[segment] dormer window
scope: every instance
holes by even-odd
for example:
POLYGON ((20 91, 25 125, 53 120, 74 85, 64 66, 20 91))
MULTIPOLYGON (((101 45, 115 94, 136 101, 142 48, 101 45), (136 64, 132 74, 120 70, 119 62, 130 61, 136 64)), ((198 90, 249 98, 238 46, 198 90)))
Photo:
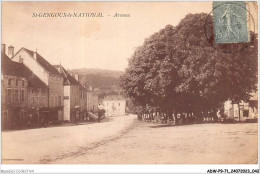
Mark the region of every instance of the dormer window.
POLYGON ((23 59, 20 54, 19 59, 19 63, 23 63, 23 59))

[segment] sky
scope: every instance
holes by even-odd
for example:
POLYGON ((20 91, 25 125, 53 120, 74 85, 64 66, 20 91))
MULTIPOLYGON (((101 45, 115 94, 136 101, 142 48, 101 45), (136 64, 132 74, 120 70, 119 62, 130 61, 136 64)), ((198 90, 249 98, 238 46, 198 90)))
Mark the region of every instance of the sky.
POLYGON ((62 64, 66 69, 87 68, 94 68, 124 71, 128 64, 128 60, 132 55, 136 47, 141 46, 146 38, 163 28, 169 24, 176 26, 182 18, 183 18, 189 13, 202 13, 200 12, 210 13, 212 9, 212 2, 52 2, 12 2, 2 2, 2 42, 8 46, 13 45, 16 51, 23 47, 30 49, 39 53, 48 61, 52 64, 62 64), (60 13, 75 13, 73 12, 81 13, 102 13, 104 18, 82 17, 75 18, 63 17, 33 17, 34 13, 38 14, 43 13, 60 13), (113 17, 116 13, 121 14, 130 14, 131 17, 113 17))

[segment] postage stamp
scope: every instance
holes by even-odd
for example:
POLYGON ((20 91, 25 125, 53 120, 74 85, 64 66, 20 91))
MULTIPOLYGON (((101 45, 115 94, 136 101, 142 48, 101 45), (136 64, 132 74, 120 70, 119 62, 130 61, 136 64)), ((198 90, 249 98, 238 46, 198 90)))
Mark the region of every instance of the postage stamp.
POLYGON ((224 2, 217 1, 213 2, 213 13, 214 35, 214 40, 216 44, 229 43, 234 43, 249 42, 250 38, 249 36, 249 32, 247 22, 248 20, 247 15, 246 3, 244 2, 224 2))

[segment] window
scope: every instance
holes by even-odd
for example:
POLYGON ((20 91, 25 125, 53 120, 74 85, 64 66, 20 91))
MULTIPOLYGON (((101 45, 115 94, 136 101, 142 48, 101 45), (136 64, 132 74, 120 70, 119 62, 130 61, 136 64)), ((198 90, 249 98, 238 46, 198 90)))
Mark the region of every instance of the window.
POLYGON ((11 84, 12 79, 10 77, 8 80, 8 85, 12 85, 11 84))
POLYGON ((20 54, 19 59, 19 63, 23 63, 23 57, 22 59, 20 54))
POLYGON ((249 110, 244 110, 243 113, 243 117, 248 117, 249 115, 249 110))
POLYGON ((55 106, 58 106, 58 97, 56 95, 55 100, 55 106))
POLYGON ((39 109, 40 103, 39 104, 40 100, 39 102, 39 96, 37 96, 37 106, 39 109))
POLYGON ((52 95, 50 98, 50 106, 52 106, 52 95))
POLYGON ((22 80, 22 86, 24 86, 24 80, 22 80))
POLYGON ((47 103, 45 98, 45 94, 43 97, 43 106, 47 107, 47 103))
POLYGON ((17 102, 18 102, 18 90, 14 90, 14 101, 17 102))
POLYGON ((16 79, 16 86, 18 86, 18 79, 16 79))
POLYGON ((61 96, 59 96, 59 100, 58 103, 59 101, 59 106, 61 106, 61 96))
POLYGON ((11 102, 12 98, 12 94, 11 89, 7 89, 7 101, 10 102, 11 102))
POLYGON ((24 100, 24 90, 20 90, 20 101, 23 102, 24 100))
POLYGON ((15 102, 15 90, 12 90, 12 102, 15 102))
POLYGON ((34 97, 32 97, 32 102, 31 100, 32 104, 32 106, 33 108, 35 104, 34 97))

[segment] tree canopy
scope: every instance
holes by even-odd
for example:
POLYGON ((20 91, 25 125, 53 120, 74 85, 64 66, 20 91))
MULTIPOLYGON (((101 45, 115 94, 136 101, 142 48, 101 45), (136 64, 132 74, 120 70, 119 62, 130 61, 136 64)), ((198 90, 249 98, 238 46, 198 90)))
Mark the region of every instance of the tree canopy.
POLYGON ((169 25, 145 39, 143 45, 137 48, 132 56, 129 60, 129 64, 124 75, 121 78, 121 85, 126 96, 130 97, 135 105, 143 107, 150 106, 160 109, 171 116, 173 112, 180 113, 206 113, 215 111, 222 105, 224 101, 231 100, 234 102, 238 102, 242 100, 247 101, 250 96, 250 92, 257 89, 257 34, 250 32, 251 39, 249 43, 229 44, 227 47, 225 43, 219 47, 231 49, 237 46, 246 48, 234 53, 227 53, 212 46, 212 38, 208 39, 205 32, 213 34, 213 24, 212 20, 207 20, 208 15, 204 13, 199 14, 188 14, 176 27, 169 25), (207 25, 207 31, 205 31, 205 25, 207 25))

